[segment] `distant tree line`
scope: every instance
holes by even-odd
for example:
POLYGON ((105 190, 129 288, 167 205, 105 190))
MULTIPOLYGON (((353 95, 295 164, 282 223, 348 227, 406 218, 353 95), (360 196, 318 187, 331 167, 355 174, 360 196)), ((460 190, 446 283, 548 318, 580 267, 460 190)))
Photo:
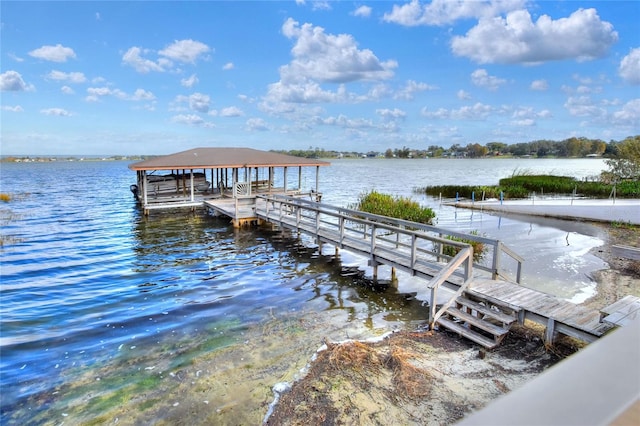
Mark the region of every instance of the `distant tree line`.
POLYGON ((436 145, 431 145, 423 149, 405 147, 393 149, 390 148, 383 152, 371 151, 363 153, 327 150, 316 147, 310 147, 306 150, 276 151, 307 158, 374 157, 397 158, 439 158, 443 157, 466 158, 478 158, 500 156, 533 157, 540 158, 550 157, 569 158, 596 157, 617 158, 620 145, 626 141, 640 141, 640 135, 629 137, 621 141, 612 140, 608 142, 598 139, 591 139, 584 137, 573 137, 559 141, 545 140, 537 140, 529 142, 510 144, 499 142, 491 142, 484 145, 477 143, 470 143, 465 146, 459 144, 455 144, 448 148, 436 145))

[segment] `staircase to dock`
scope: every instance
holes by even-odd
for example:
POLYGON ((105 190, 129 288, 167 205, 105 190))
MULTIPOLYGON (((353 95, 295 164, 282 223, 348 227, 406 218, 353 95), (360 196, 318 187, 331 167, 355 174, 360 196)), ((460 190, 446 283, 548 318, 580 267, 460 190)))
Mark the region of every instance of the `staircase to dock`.
POLYGON ((485 302, 477 302, 462 296, 457 297, 454 305, 446 309, 444 313, 435 323, 441 326, 488 349, 492 349, 498 346, 509 331, 512 324, 517 321, 517 317, 514 313, 508 314, 495 305, 489 305, 485 302))

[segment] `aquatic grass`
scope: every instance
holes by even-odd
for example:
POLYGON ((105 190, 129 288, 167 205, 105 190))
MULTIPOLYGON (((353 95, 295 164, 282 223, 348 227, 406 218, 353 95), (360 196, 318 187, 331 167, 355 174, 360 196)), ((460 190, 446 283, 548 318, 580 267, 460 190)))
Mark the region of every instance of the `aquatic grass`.
MULTIPOLYGON (((506 178, 500 179, 498 185, 492 186, 446 185, 420 187, 414 188, 414 193, 422 193, 436 197, 441 196, 448 198, 463 198, 470 199, 475 196, 475 200, 480 201, 484 194, 484 198, 500 198, 509 199, 528 198, 532 192, 539 194, 574 194, 586 197, 607 198, 614 193, 614 185, 599 181, 583 181, 567 176, 521 174, 506 178)), ((622 198, 640 198, 640 181, 622 181, 615 184, 615 196, 622 198)))
POLYGON ((426 224, 431 224, 432 220, 435 216, 435 212, 429 208, 420 206, 420 204, 406 197, 394 196, 387 194, 380 193, 376 191, 369 191, 371 192, 361 194, 358 201, 355 205, 349 207, 353 209, 369 213, 426 224))
MULTIPOLYGON (((463 238, 452 236, 446 236, 445 238, 452 241, 465 243, 471 245, 473 249, 473 260, 478 263, 483 257, 486 251, 485 245, 481 242, 475 240, 463 238)), ((443 254, 453 257, 457 255, 462 248, 456 246, 450 245, 444 245, 443 250, 443 254)), ((478 236, 479 235, 478 231, 474 230, 469 233, 471 235, 478 236)))
POLYGON ((640 226, 639 225, 635 225, 631 223, 628 221, 619 221, 615 220, 611 222, 611 226, 614 228, 619 229, 636 230, 640 230, 640 226))

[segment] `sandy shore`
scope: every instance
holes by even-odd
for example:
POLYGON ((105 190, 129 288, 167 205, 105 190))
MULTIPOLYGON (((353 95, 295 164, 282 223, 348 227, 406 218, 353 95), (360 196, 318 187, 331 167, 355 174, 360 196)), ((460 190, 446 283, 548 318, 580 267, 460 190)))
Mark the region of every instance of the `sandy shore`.
MULTIPOLYGON (((345 424, 380 425, 393 424, 452 424, 474 411, 485 406, 500 396, 521 386, 551 366, 584 347, 584 343, 568 338, 560 338, 553 348, 546 349, 542 340, 543 328, 528 323, 524 326, 516 325, 498 348, 489 352, 446 331, 398 332, 376 342, 362 342, 352 341, 336 344, 330 342, 319 352, 304 378, 295 382, 289 390, 279 395, 279 401, 266 422, 270 425, 345 424)), ((636 245, 640 237, 640 228, 612 228, 607 225, 608 240, 595 253, 609 264, 611 268, 596 272, 597 294, 582 304, 596 310, 628 294, 640 296, 640 262, 617 258, 611 253, 611 246, 617 244, 636 245)))

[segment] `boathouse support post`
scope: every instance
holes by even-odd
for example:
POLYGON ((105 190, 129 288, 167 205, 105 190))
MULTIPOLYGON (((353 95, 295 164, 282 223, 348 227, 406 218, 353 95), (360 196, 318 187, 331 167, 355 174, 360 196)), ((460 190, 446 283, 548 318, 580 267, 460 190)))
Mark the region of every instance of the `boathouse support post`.
POLYGON ((268 186, 268 193, 271 194, 272 192, 273 185, 274 179, 274 169, 273 167, 269 167, 268 172, 269 183, 268 186))
POLYGON ((143 191, 144 195, 143 198, 144 202, 144 206, 146 206, 148 202, 148 196, 147 192, 148 184, 147 173, 146 169, 143 173, 143 180, 142 178, 143 186, 143 191))
MULTIPOLYGON (((315 188, 316 194, 319 194, 319 175, 320 167, 318 166, 316 166, 316 171, 315 188)), ((317 198, 316 201, 319 201, 317 198)))
POLYGON ((287 189, 287 169, 288 169, 285 165, 283 173, 284 175, 284 192, 286 195, 287 189))
POLYGON ((302 191, 302 166, 298 166, 298 191, 302 191))
POLYGON ((192 203, 195 199, 194 194, 194 174, 193 169, 190 169, 190 200, 192 203))

